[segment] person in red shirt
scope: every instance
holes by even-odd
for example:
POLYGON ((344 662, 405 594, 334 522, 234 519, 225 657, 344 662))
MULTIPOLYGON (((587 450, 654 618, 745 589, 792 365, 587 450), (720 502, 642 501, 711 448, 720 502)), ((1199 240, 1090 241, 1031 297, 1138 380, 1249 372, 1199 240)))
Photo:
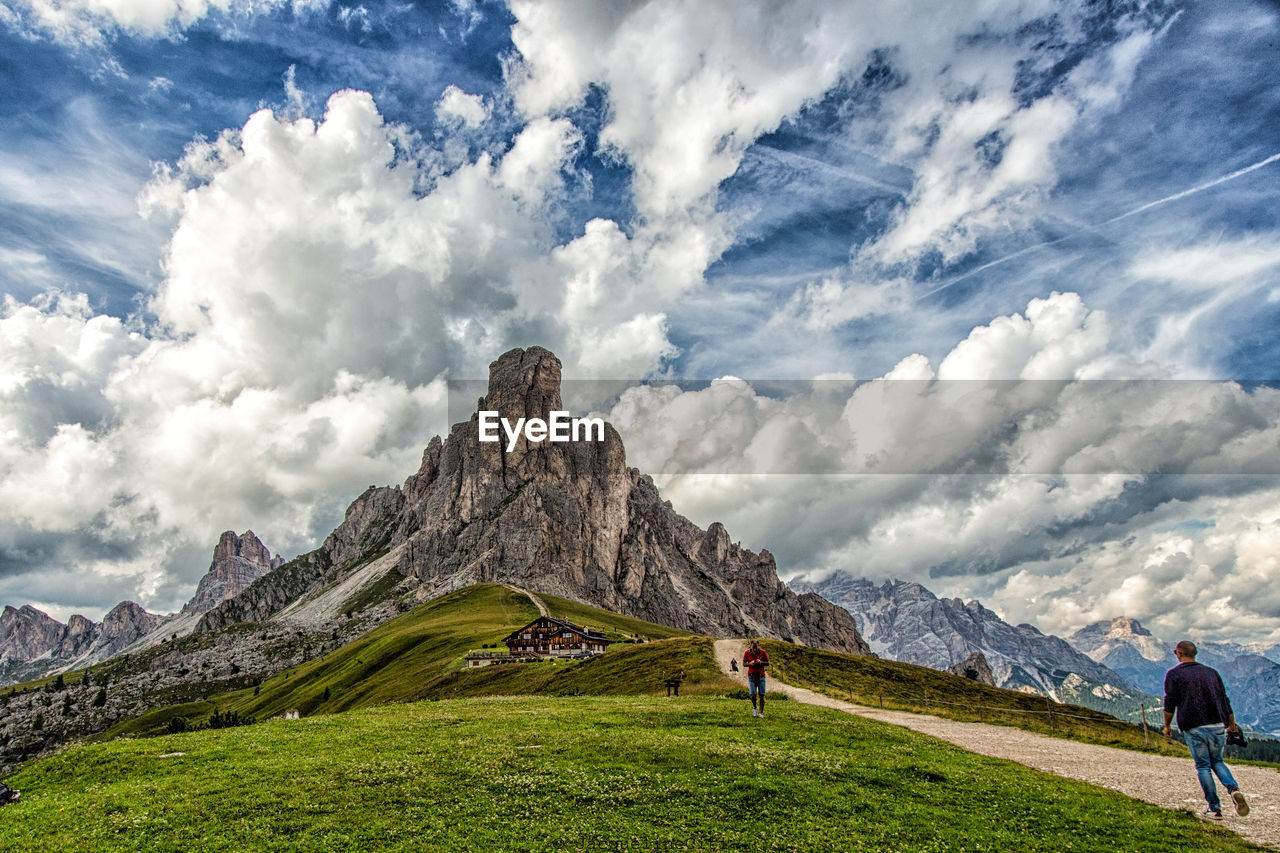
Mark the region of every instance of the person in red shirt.
POLYGON ((752 703, 754 717, 763 717, 765 693, 765 670, 769 663, 768 653, 760 647, 758 640, 753 640, 748 650, 744 653, 743 663, 747 668, 749 692, 752 703))

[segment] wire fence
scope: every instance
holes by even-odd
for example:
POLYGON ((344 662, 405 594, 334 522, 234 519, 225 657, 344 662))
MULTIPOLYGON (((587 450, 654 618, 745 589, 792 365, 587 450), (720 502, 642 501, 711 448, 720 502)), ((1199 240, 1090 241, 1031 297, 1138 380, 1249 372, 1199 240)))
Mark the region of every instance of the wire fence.
MULTIPOLYGON (((1150 744, 1150 728, 1161 729, 1162 724, 1152 720, 1148 715, 1153 712, 1159 717, 1160 708, 1147 708, 1144 703, 1137 711, 1141 719, 1137 721, 1128 721, 1100 711, 1093 715, 1083 715, 1055 709, 1050 698, 1045 697, 1045 709, 1011 707, 1007 705, 992 705, 979 702, 949 701, 932 697, 926 689, 922 706, 927 714, 933 706, 947 706, 967 710, 982 720, 988 711, 995 712, 992 716, 1003 714, 1016 714, 1039 715, 1047 718, 1050 728, 1056 728, 1056 720, 1079 720, 1095 724, 1119 726, 1126 730, 1141 729, 1146 743, 1150 744)), ((882 691, 878 696, 880 706, 884 708, 884 696, 882 691)), ((855 691, 849 690, 850 700, 857 701, 855 691)), ((919 707, 918 703, 912 701, 907 703, 919 707)))

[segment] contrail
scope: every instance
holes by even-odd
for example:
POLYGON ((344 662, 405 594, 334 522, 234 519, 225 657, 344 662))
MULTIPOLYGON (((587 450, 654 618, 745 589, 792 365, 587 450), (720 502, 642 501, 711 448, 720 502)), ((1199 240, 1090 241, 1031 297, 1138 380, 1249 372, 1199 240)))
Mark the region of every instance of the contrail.
POLYGON ((918 301, 937 293, 986 270, 1022 256, 1057 244, 1083 233, 1124 219, 1153 208, 1206 190, 1237 178, 1280 160, 1280 153, 1276 153, 1263 160, 1207 182, 1163 198, 1145 204, 1104 221, 1097 226, 1088 226, 1056 239, 1027 247, 1005 256, 986 263, 924 293, 911 301, 918 301))
POLYGON ((1221 177, 1189 189, 1143 205, 1105 221, 1102 225, 1110 224, 1163 204, 1189 196, 1229 181, 1266 166, 1280 159, 1280 152, 1256 163, 1247 166, 1221 177))

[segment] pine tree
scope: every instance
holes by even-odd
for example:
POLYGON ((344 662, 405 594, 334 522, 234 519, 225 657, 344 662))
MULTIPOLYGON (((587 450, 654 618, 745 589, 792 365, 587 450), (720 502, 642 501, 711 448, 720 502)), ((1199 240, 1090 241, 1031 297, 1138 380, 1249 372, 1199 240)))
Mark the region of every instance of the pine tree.
POLYGON ((54 683, 54 691, 61 691, 65 690, 65 682, 63 674, 59 673, 54 683))
POLYGON ((38 731, 43 729, 44 725, 44 718, 42 713, 37 713, 32 723, 33 729, 38 731))
POLYGON ((102 686, 99 690, 93 701, 93 706, 96 708, 104 707, 107 701, 107 694, 106 687, 102 686))

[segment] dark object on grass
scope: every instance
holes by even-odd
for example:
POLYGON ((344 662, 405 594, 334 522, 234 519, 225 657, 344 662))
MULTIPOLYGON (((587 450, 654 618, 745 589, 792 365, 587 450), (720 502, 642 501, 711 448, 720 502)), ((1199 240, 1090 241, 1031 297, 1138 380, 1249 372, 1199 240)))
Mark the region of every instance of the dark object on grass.
POLYGON ((1247 747, 1248 743, 1241 730, 1238 729, 1234 730, 1228 730, 1226 733, 1226 744, 1230 746, 1236 746, 1242 748, 1247 747))
POLYGON ((15 803, 20 799, 20 792, 0 782, 0 806, 15 803))
POLYGON ((682 679, 677 677, 675 678, 666 679, 664 683, 667 689, 667 696, 679 696, 679 689, 682 679))

